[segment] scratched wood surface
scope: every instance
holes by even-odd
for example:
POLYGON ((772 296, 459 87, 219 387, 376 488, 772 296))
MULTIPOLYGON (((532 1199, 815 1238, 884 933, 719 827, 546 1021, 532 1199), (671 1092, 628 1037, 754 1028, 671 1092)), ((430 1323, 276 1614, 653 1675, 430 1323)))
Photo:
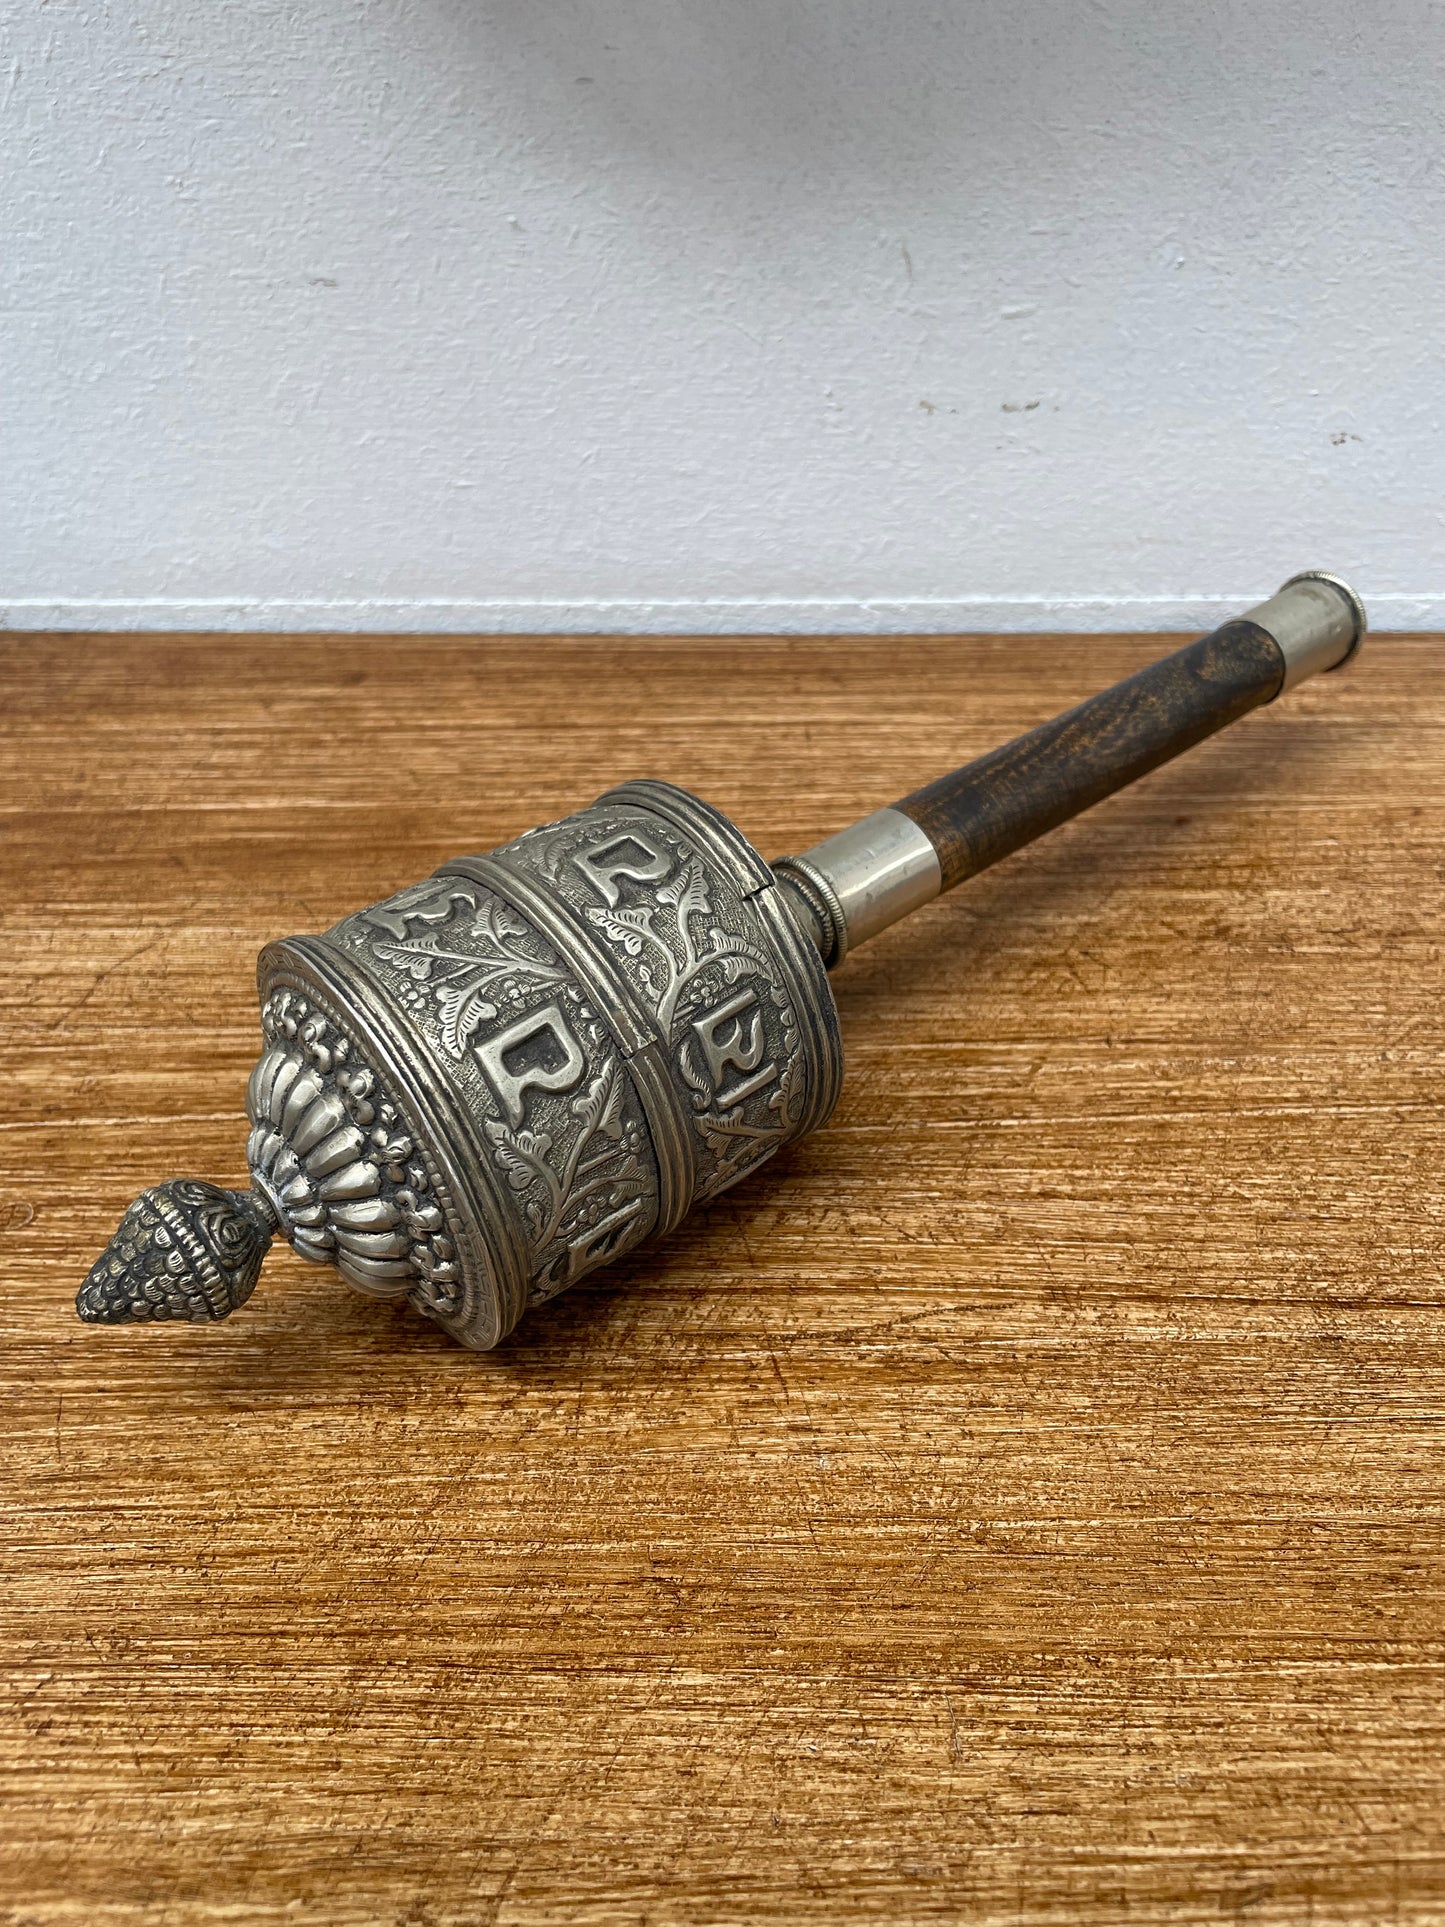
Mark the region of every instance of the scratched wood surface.
POLYGON ((621 776, 653 773, 698 789, 779 854, 1040 720, 1159 653, 1162 639, 673 642, 11 638, 1 643, 0 1362, 4 1393, 0 1917, 8 1927, 314 1922, 439 1927, 787 1922, 1438 1922, 1445 1919, 1445 1333, 1441 1203, 1445 897, 1445 641, 1377 640, 1348 675, 1312 683, 878 940, 837 977, 850 1077, 833 1125, 637 1261, 576 1290, 483 1358, 281 1252, 230 1326, 123 1330, 72 1323, 71 1294, 135 1189, 162 1174, 239 1178, 256 950, 583 802, 621 776))

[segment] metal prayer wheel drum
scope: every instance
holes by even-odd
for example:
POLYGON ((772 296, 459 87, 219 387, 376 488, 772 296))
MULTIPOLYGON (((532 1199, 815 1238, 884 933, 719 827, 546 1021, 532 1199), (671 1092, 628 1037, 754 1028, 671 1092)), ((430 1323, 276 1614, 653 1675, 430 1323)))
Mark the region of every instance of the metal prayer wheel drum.
POLYGON ((469 1347, 493 1347, 533 1307, 682 1218, 829 1117, 842 1087, 842 1044, 826 971, 770 868, 724 816, 666 783, 637 782, 609 791, 592 806, 489 853, 450 861, 430 879, 344 919, 322 937, 295 937, 268 945, 257 967, 266 1047, 250 1082, 248 1159, 254 1185, 293 1247, 376 1297, 405 1298, 469 1347))

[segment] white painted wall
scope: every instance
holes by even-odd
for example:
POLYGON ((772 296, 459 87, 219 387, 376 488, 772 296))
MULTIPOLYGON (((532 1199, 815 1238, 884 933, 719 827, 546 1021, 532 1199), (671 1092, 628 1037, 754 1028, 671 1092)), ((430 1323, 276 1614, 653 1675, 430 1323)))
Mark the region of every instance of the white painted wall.
POLYGON ((16 627, 783 630, 1198 626, 1306 565, 1356 576, 1380 626, 1445 626, 1445 8, 1427 0, 343 0, 3 0, 4 427, 0 476, 0 618, 16 627))

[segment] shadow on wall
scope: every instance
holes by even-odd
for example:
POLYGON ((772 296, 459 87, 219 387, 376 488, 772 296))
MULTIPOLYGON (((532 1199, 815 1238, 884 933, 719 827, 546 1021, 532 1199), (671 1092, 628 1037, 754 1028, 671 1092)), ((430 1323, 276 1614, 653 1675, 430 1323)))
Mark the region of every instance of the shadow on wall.
POLYGON ((1213 101, 1249 73, 1223 8, 1214 35, 1193 9, 1162 9, 1148 0, 1113 0, 1088 8, 1065 7, 1056 0, 1018 0, 1006 7, 943 7, 930 0, 682 0, 617 5, 608 0, 570 0, 540 8, 531 0, 435 0, 431 21, 437 51, 456 64, 459 87, 489 71, 493 85, 518 87, 538 115, 527 141, 543 156, 562 134, 568 145, 555 157, 564 167, 580 132, 605 139, 617 158, 645 162, 660 179, 726 203, 729 182, 744 177, 821 215, 826 206, 853 218, 861 201, 904 185, 930 199, 1006 171, 1014 193, 1033 179, 1057 213, 1060 180, 1071 173, 1070 133, 1083 115, 1126 140, 1132 124, 1157 118, 1164 102, 1213 101), (1177 57, 1187 35, 1188 61, 1177 57))
POLYGON ((151 8, 42 9, 21 29, 0 157, 16 162, 15 378, 0 513, 7 523, 3 620, 48 625, 740 629, 1202 626, 1219 597, 1254 596, 1311 557, 1371 581, 1429 552, 1443 465, 1431 380, 1445 253, 1427 159, 1441 144, 1441 53, 1422 36, 1419 0, 1373 0, 1366 28, 1347 0, 1088 0, 322 0, 304 9, 158 0, 151 8))

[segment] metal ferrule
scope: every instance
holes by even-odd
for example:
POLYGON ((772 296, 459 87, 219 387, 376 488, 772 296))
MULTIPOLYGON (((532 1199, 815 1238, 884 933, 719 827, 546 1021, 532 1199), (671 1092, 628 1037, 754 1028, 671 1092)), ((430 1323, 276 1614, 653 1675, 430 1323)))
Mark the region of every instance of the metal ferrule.
POLYGON ((1313 675, 1341 668, 1356 653, 1366 633, 1367 619, 1363 604, 1353 589, 1340 578, 1322 571, 1308 571, 1290 578, 1273 597, 1245 613, 1241 619, 1264 629, 1277 644, 1285 661, 1285 674, 1277 695, 1282 694, 1313 675))
POLYGON ((775 873, 800 880, 816 917, 826 922, 824 962, 832 969, 853 949, 941 893, 942 868, 932 842, 908 816, 889 806, 871 814, 795 858, 783 859, 774 865, 775 873))

